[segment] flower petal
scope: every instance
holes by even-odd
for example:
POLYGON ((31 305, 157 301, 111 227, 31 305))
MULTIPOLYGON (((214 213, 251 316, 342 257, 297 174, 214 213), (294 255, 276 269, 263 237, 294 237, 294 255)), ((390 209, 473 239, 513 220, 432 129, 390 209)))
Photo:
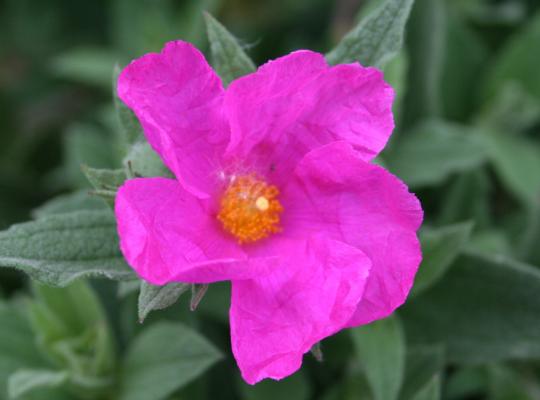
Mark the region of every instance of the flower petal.
POLYGON ((363 292, 371 261, 360 251, 343 243, 320 237, 313 237, 307 241, 273 241, 274 250, 282 255, 281 262, 276 264, 273 271, 267 275, 248 280, 232 282, 232 295, 230 315, 232 348, 244 378, 250 385, 266 378, 281 379, 293 373, 300 367, 303 355, 317 342, 343 328, 354 312, 363 292))
POLYGON ((231 128, 231 141, 227 149, 227 156, 251 161, 259 173, 276 172, 272 175, 279 177, 283 171, 290 171, 306 153, 322 145, 338 140, 346 140, 353 144, 362 158, 367 161, 375 157, 385 145, 394 127, 392 112, 393 89, 385 83, 381 72, 373 68, 365 68, 358 64, 352 64, 329 67, 321 54, 308 51, 298 51, 263 65, 257 72, 234 81, 227 90, 225 97, 225 108, 231 128))
POLYGON ((182 282, 205 283, 233 279, 245 279, 263 274, 276 261, 271 258, 260 258, 248 260, 245 253, 235 241, 223 234, 217 220, 209 209, 207 202, 197 198, 186 191, 174 180, 162 178, 143 178, 126 181, 117 194, 115 207, 121 249, 128 262, 141 277, 152 284, 160 285, 172 282, 182 282))
POLYGON ((150 53, 130 63, 122 72, 118 80, 118 95, 135 113, 140 120, 146 136, 155 151, 159 153, 164 162, 173 172, 186 189, 198 196, 205 197, 212 191, 215 175, 220 168, 219 161, 229 139, 228 125, 223 117, 222 108, 224 90, 221 81, 198 50, 185 41, 168 42, 160 54, 150 53))
POLYGON ((367 163, 354 151, 349 143, 337 142, 311 152, 298 164, 295 176, 280 198, 285 209, 282 220, 283 234, 293 238, 306 236, 315 232, 324 232, 334 238, 362 250, 371 260, 373 264, 364 295, 355 314, 348 325, 355 326, 388 316, 404 302, 412 286, 416 272, 421 260, 420 246, 416 233, 422 221, 423 214, 420 203, 401 181, 381 167, 367 163))

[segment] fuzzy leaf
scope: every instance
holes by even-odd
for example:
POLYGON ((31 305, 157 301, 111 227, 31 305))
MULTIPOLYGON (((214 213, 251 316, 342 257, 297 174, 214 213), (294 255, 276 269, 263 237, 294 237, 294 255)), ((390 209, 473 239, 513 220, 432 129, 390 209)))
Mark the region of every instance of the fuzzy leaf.
POLYGON ((432 285, 442 277, 448 268, 457 257, 466 244, 470 236, 472 228, 472 223, 467 222, 458 224, 446 226, 441 228, 429 230, 423 230, 420 234, 422 246, 423 259, 415 279, 413 294, 416 295, 432 285))
POLYGON ((148 142, 139 142, 132 145, 125 158, 124 163, 128 171, 128 175, 132 174, 136 176, 147 177, 154 177, 158 176, 167 177, 173 177, 173 175, 164 164, 160 157, 152 148, 148 142))
POLYGON ((89 167, 85 165, 82 168, 85 175, 94 188, 100 190, 115 190, 122 185, 126 178, 125 173, 123 169, 98 169, 89 167))
POLYGON ((298 372, 280 381, 271 380, 271 379, 264 380, 255 385, 249 385, 244 382, 240 382, 240 390, 243 396, 241 397, 245 400, 269 400, 284 399, 305 400, 310 398, 311 388, 305 374, 301 371, 298 372))
POLYGON ((123 298, 128 296, 132 294, 132 293, 139 292, 141 287, 141 282, 138 278, 134 280, 126 281, 122 281, 118 283, 117 293, 118 297, 122 299, 123 298))
POLYGON ((540 146, 534 141, 528 138, 509 134, 505 132, 490 131, 484 133, 483 137, 496 173, 498 174, 502 182, 511 193, 526 206, 532 207, 538 204, 540 192, 540 146))
POLYGON ((94 188, 96 189, 93 193, 94 196, 99 196, 108 203, 111 208, 114 208, 114 201, 117 189, 121 186, 126 179, 126 172, 122 169, 99 169, 93 168, 83 165, 82 168, 84 174, 94 188))
POLYGON ((490 69, 487 74, 484 74, 485 78, 484 93, 485 97, 490 97, 495 95, 509 82, 518 82, 529 93, 540 99, 540 80, 537 78, 538 74, 538 65, 540 62, 540 53, 538 50, 538 43, 540 40, 540 12, 537 12, 521 30, 505 43, 505 45, 494 60, 489 63, 490 69))
POLYGON ((102 210, 106 208, 105 202, 95 196, 90 195, 86 189, 68 194, 58 196, 48 201, 32 211, 33 218, 38 219, 55 214, 60 214, 84 210, 102 210))
POLYGON ((399 53, 402 46, 405 28, 414 0, 387 0, 365 18, 343 38, 339 44, 327 55, 327 60, 332 64, 348 63, 358 61, 363 65, 381 67, 399 53))
POLYGON ((124 144, 126 148, 135 143, 144 140, 144 136, 142 128, 137 118, 131 109, 126 106, 118 96, 117 91, 117 79, 121 72, 120 66, 117 63, 114 68, 113 79, 113 95, 115 108, 124 144))
MULTIPOLYGON (((399 54, 386 64, 383 70, 386 82, 394 89, 396 97, 393 106, 393 111, 396 121, 400 121, 403 109, 403 102, 408 86, 407 74, 409 67, 409 62, 407 54, 403 49, 399 54)), ((382 161, 381 157, 377 157, 374 162, 382 161)))
POLYGON ((84 188, 89 186, 86 178, 81 170, 81 165, 90 165, 96 168, 109 168, 116 164, 115 155, 109 137, 91 124, 76 123, 69 127, 64 138, 64 165, 63 169, 70 184, 75 187, 84 188))
POLYGON ((24 315, 14 305, 0 301, 0 319, 1 323, 0 336, 0 400, 7 400, 7 385, 8 377, 15 371, 23 368, 30 369, 40 369, 47 368, 47 363, 41 355, 36 345, 33 333, 24 315))
POLYGON ((475 130, 468 127, 438 120, 425 122, 403 135, 393 150, 386 153, 385 160, 390 170, 402 179, 409 185, 415 187, 439 184, 453 173, 465 171, 480 166, 488 157, 487 147, 481 136, 475 130))
POLYGON ((455 262, 442 280, 421 295, 410 300, 401 310, 408 340, 414 345, 431 345, 442 344, 446 347, 448 361, 455 363, 482 363, 513 359, 540 359, 540 301, 538 295, 540 291, 540 273, 537 268, 517 262, 502 256, 490 256, 468 251, 455 262))
POLYGON ((447 16, 445 12, 445 5, 443 0, 416 0, 412 9, 407 30, 407 48, 409 56, 408 85, 414 89, 407 92, 404 99, 404 124, 409 127, 422 119, 439 116, 441 108, 440 83, 444 58, 446 23, 447 16))
POLYGON ((140 334, 131 345, 123 365, 122 372, 119 400, 159 400, 165 398, 178 389, 197 377, 222 357, 219 351, 203 337, 179 323, 169 323, 162 322, 151 326, 140 334))
POLYGON ((352 330, 353 340, 357 355, 360 361, 364 366, 369 384, 375 400, 393 400, 397 399, 403 380, 405 363, 405 337, 400 322, 395 315, 352 330))
POLYGON ((0 266, 19 269, 42 283, 59 286, 64 286, 78 278, 101 275, 111 279, 121 280, 134 279, 134 274, 124 261, 119 249, 115 218, 109 210, 103 211, 81 211, 47 216, 39 220, 15 225, 7 230, 0 232, 0 266))
POLYGON ((28 315, 41 351, 59 368, 68 372, 70 376, 70 387, 74 389, 83 390, 90 395, 90 391, 96 395, 109 389, 112 383, 111 373, 115 368, 115 351, 112 333, 108 325, 105 312, 98 298, 89 285, 81 280, 66 287, 60 288, 37 284, 33 285, 35 295, 33 300, 29 302, 28 315))
POLYGON ((444 369, 444 350, 442 346, 418 346, 407 348, 406 369, 404 383, 400 395, 400 400, 408 400, 412 399, 430 383, 434 377, 444 369))
POLYGON ((8 382, 8 395, 10 399, 17 399, 30 392, 37 390, 41 390, 44 388, 51 388, 58 387, 66 383, 69 378, 69 373, 65 371, 37 370, 20 370, 10 375, 8 382))
POLYGON ((174 304, 182 294, 190 288, 191 284, 181 283, 173 283, 163 286, 155 286, 142 281, 140 287, 140 291, 138 301, 138 307, 139 321, 143 322, 151 311, 164 309, 174 304))
POLYGON ((67 79, 86 84, 101 87, 108 87, 113 69, 117 56, 112 52, 103 48, 95 48, 81 47, 69 50, 57 57, 53 59, 49 67, 54 74, 62 78, 67 79))
POLYGON ((445 399, 456 399, 473 398, 480 393, 487 391, 488 387, 488 377, 484 368, 479 366, 470 366, 456 369, 455 373, 450 375, 445 383, 445 399))
POLYGON ((74 336, 79 334, 89 328, 92 328, 101 321, 105 320, 105 314, 97 297, 87 284, 83 281, 78 281, 66 287, 60 288, 37 284, 33 285, 35 296, 35 303, 41 304, 45 307, 62 322, 62 326, 65 330, 65 336, 74 336))
POLYGON ((439 400, 441 396, 441 379, 439 375, 433 377, 431 381, 414 396, 413 400, 439 400))
POLYGON ((518 368, 513 369, 509 366, 492 364, 487 368, 488 378, 488 387, 489 393, 487 398, 491 400, 537 400, 538 396, 539 383, 534 375, 521 372, 518 368))
POLYGON ((487 105, 479 116, 477 120, 489 129, 507 133, 509 132, 518 134, 526 131, 534 127, 535 123, 540 119, 540 99, 536 98, 531 95, 520 85, 514 82, 511 82, 501 87, 498 95, 487 105))
MULTIPOLYGON (((442 61, 443 65, 440 83, 440 101, 443 106, 444 115, 449 119, 463 121, 468 120, 472 112, 476 110, 478 99, 476 95, 469 95, 473 93, 477 93, 482 82, 479 78, 484 76, 485 62, 490 54, 484 41, 478 30, 474 29, 468 21, 463 20, 462 16, 454 12, 444 12, 445 25, 447 25, 445 51, 442 61)), ((445 2, 445 9, 449 8, 449 2, 445 2)), ((419 57, 422 52, 417 45, 419 57)))
POLYGON ((237 40, 224 26, 208 13, 204 13, 207 31, 214 68, 222 79, 225 85, 237 78, 255 71, 256 67, 237 40))

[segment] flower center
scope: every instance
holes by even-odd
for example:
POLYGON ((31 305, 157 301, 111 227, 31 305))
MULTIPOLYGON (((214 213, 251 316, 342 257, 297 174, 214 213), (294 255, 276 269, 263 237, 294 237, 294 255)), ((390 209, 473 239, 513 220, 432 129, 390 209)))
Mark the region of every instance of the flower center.
POLYGON ((224 229, 236 237, 240 243, 254 242, 279 231, 280 213, 284 210, 277 198, 279 191, 275 186, 268 184, 264 181, 253 176, 249 175, 235 178, 230 184, 226 190, 221 200, 220 206, 220 210, 217 216, 218 220, 223 224, 224 229))

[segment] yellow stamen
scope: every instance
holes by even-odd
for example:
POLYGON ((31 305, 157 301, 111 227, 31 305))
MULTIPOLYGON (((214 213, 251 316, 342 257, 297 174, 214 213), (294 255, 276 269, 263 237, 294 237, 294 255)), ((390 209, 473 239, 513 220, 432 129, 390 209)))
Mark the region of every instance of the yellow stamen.
POLYGON ((268 184, 264 181, 253 176, 249 175, 239 177, 232 181, 221 199, 220 208, 217 218, 223 225, 224 229, 236 237, 240 243, 247 243, 259 240, 279 231, 280 213, 284 210, 277 198, 279 191, 275 186, 268 184))

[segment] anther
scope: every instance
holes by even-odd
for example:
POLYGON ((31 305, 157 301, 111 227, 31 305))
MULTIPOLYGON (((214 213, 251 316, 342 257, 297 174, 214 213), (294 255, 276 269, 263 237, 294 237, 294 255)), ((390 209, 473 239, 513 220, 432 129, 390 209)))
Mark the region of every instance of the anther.
POLYGON ((217 217, 222 224, 225 230, 237 238, 240 243, 253 242, 259 240, 279 231, 280 213, 284 210, 277 198, 279 191, 275 186, 267 184, 266 182, 250 175, 246 176, 238 176, 231 180, 230 184, 223 195, 220 205, 221 207, 217 217))

